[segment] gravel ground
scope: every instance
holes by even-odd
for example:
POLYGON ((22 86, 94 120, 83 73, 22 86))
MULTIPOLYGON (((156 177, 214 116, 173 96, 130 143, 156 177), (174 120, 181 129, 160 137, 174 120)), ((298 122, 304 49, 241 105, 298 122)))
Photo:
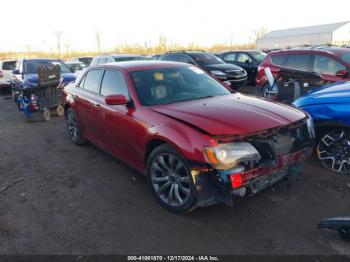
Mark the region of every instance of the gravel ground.
POLYGON ((339 239, 333 232, 320 231, 316 226, 319 220, 326 217, 350 215, 350 176, 338 176, 321 169, 315 160, 308 161, 304 166, 304 174, 289 184, 285 181, 251 198, 238 199, 234 208, 220 205, 199 209, 185 215, 176 215, 161 208, 152 197, 145 180, 142 176, 92 145, 76 146, 70 142, 67 134, 64 118, 54 118, 49 122, 27 123, 17 110, 14 103, 2 96, 0 102, 0 254, 191 254, 350 254, 350 243, 339 239))

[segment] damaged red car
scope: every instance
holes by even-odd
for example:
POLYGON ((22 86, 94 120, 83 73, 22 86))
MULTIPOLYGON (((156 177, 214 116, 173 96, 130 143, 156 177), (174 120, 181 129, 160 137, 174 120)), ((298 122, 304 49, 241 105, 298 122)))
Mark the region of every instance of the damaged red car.
POLYGON ((312 153, 314 132, 312 121, 304 112, 288 106, 241 94, 237 92, 231 93, 227 88, 200 69, 187 64, 155 61, 139 61, 137 62, 123 62, 90 67, 78 80, 65 88, 65 108, 68 131, 71 140, 76 144, 91 142, 142 173, 148 178, 151 191, 162 206, 174 212, 184 212, 221 202, 232 205, 236 197, 242 197, 247 194, 254 194, 285 178, 290 174, 299 170, 298 165, 312 153))

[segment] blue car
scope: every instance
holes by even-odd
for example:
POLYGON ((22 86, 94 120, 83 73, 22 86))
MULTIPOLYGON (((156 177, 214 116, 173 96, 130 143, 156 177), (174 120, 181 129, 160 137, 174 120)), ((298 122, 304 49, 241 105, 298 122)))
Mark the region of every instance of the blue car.
POLYGON ((39 58, 31 58, 29 59, 21 59, 17 62, 15 70, 13 70, 13 73, 10 78, 11 82, 12 95, 15 101, 17 101, 17 95, 19 91, 28 88, 34 88, 38 86, 39 80, 39 76, 38 74, 40 66, 47 66, 60 65, 61 71, 61 76, 62 80, 61 82, 62 88, 69 83, 75 81, 76 77, 75 73, 62 61, 57 59, 39 58))
POLYGON ((350 82, 340 82, 316 89, 294 101, 294 105, 310 114, 312 116, 314 123, 316 132, 317 142, 316 152, 319 159, 324 167, 335 172, 350 174, 350 82))

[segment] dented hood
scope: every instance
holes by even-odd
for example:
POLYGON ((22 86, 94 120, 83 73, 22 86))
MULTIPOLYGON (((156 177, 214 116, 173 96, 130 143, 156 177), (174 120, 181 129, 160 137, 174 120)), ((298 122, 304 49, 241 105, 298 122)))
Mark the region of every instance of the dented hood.
POLYGON ((212 135, 245 135, 267 129, 283 126, 305 118, 305 114, 301 111, 285 105, 270 102, 257 98, 236 93, 236 94, 227 95, 204 99, 176 103, 165 105, 151 106, 152 110, 202 130, 202 131, 212 135))

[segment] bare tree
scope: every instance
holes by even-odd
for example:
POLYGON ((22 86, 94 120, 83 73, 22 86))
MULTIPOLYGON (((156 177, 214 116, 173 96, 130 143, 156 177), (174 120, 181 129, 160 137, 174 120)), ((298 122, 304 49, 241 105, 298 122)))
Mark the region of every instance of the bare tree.
POLYGON ((262 27, 258 29, 253 29, 252 31, 254 35, 254 41, 256 44, 257 40, 258 40, 262 38, 268 33, 268 29, 266 27, 262 27))
POLYGON ((94 34, 96 42, 97 47, 98 49, 98 53, 101 54, 101 32, 99 30, 95 30, 95 34, 94 34))
POLYGON ((54 32, 56 43, 56 45, 58 56, 61 56, 61 40, 63 33, 63 32, 58 30, 54 32))

